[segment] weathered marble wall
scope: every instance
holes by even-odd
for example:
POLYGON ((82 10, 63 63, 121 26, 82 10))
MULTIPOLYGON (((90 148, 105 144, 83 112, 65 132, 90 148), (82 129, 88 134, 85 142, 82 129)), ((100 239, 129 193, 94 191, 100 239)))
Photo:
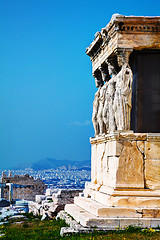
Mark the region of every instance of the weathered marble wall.
POLYGON ((95 138, 91 138, 92 149, 91 176, 91 183, 94 187, 101 188, 102 185, 109 189, 127 188, 148 189, 160 189, 160 134, 149 134, 127 133, 114 133, 112 134, 95 138))
MULTIPOLYGON (((35 199, 35 195, 38 195, 43 194, 46 188, 45 184, 39 179, 35 179, 27 174, 25 175, 16 175, 12 177, 13 176, 5 176, 7 175, 2 176, 1 182, 4 183, 13 183, 17 185, 13 189, 13 199, 18 199, 33 200, 35 199)), ((4 190, 4 198, 7 199, 8 199, 8 190, 7 186, 4 190)))

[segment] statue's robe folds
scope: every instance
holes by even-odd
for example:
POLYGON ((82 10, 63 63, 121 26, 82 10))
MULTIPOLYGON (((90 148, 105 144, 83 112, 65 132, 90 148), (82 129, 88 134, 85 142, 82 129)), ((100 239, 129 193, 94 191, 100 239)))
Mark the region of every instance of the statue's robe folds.
POLYGON ((128 64, 124 64, 122 67, 121 71, 117 74, 116 79, 116 87, 114 101, 115 120, 116 122, 117 130, 129 130, 130 128, 130 116, 132 105, 131 101, 132 93, 132 86, 133 76, 132 71, 128 64))

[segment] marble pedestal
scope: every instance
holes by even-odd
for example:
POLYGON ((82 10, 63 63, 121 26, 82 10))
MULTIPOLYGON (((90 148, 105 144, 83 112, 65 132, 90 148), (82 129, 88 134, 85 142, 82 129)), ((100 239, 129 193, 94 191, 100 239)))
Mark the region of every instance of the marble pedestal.
POLYGON ((135 133, 131 132, 116 132, 103 136, 99 136, 95 138, 91 138, 92 151, 91 164, 91 183, 86 183, 84 191, 84 197, 76 197, 73 205, 66 205, 65 211, 71 215, 84 226, 94 226, 112 229, 118 227, 125 227, 129 225, 134 225, 144 227, 155 227, 160 226, 160 133, 151 133, 135 133))

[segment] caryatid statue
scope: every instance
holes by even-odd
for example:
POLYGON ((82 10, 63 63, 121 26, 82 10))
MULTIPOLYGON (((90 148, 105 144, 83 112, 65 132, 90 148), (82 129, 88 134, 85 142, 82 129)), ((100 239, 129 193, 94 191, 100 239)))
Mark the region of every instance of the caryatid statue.
POLYGON ((107 83, 107 90, 105 96, 105 102, 103 110, 103 120, 105 124, 107 132, 113 132, 116 128, 115 121, 115 117, 114 112, 113 105, 115 90, 116 75, 117 73, 115 69, 115 68, 112 63, 108 60, 107 62, 108 64, 108 68, 109 74, 111 77, 111 78, 107 83))
POLYGON ((108 68, 107 70, 106 66, 101 66, 99 69, 101 73, 103 83, 104 82, 106 83, 101 87, 100 91, 99 100, 99 104, 97 118, 98 123, 99 127, 99 135, 105 134, 106 132, 106 128, 105 123, 103 117, 103 111, 106 99, 104 98, 106 98, 107 84, 108 84, 107 82, 109 79, 108 68))
POLYGON ((114 102, 115 119, 117 127, 117 130, 130 130, 130 118, 132 105, 131 101, 132 95, 132 88, 133 76, 132 71, 129 65, 129 53, 126 52, 125 54, 124 52, 121 58, 122 60, 122 67, 120 71, 117 75, 116 84, 116 88, 114 102))
POLYGON ((99 77, 101 76, 96 76, 99 74, 94 73, 93 76, 95 79, 95 84, 98 89, 98 90, 95 94, 94 100, 93 103, 93 107, 92 120, 95 133, 95 136, 99 134, 99 126, 97 118, 99 106, 99 100, 101 87, 103 86, 103 82, 101 78, 99 77))
POLYGON ((120 63, 121 69, 119 73, 117 74, 115 63, 112 58, 107 59, 106 63, 99 68, 93 75, 95 78, 96 87, 98 87, 98 91, 96 92, 93 104, 93 111, 92 120, 95 132, 95 136, 104 134, 118 130, 130 130, 130 115, 132 106, 131 103, 132 87, 133 75, 130 67, 128 62, 129 60, 129 53, 124 52, 118 59, 118 63, 120 63))

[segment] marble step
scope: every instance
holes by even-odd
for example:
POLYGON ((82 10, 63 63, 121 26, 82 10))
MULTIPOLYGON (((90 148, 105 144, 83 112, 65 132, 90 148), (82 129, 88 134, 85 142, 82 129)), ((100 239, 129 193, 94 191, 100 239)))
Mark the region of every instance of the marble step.
POLYGON ((154 228, 160 226, 160 218, 120 218, 102 217, 98 217, 78 206, 74 204, 69 204, 65 205, 65 212, 66 212, 70 215, 79 223, 83 226, 86 227, 95 227, 101 229, 117 229, 122 228, 122 229, 127 227, 130 225, 134 226, 138 226, 142 228, 154 228))
POLYGON ((82 197, 75 197, 74 200, 74 204, 91 213, 96 216, 102 217, 100 216, 109 217, 119 217, 138 218, 142 218, 142 212, 141 210, 137 211, 138 210, 134 208, 118 207, 107 207, 104 205, 95 201, 90 198, 82 197))

